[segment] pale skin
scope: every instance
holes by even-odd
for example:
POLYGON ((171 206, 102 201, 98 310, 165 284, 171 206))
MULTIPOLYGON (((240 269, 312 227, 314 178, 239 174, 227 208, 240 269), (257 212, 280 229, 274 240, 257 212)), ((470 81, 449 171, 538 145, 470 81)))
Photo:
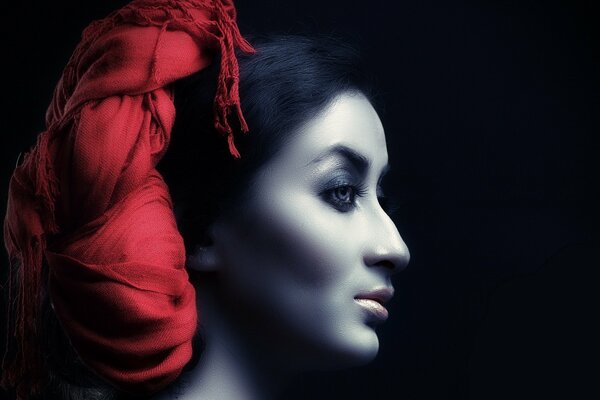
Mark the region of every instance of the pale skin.
POLYGON ((378 199, 380 178, 387 167, 388 158, 384 131, 379 117, 367 99, 359 93, 346 92, 337 96, 323 112, 300 128, 275 156, 259 169, 243 207, 219 218, 210 229, 212 244, 198 249, 188 260, 188 268, 211 273, 211 278, 197 288, 199 313, 207 346, 198 365, 183 377, 184 384, 179 393, 164 390, 155 399, 263 399, 275 397, 282 385, 301 371, 343 368, 365 364, 376 356, 380 344, 374 327, 386 319, 370 311, 356 299, 359 294, 383 289, 392 292, 391 276, 408 265, 409 252, 395 225, 382 208, 378 199))

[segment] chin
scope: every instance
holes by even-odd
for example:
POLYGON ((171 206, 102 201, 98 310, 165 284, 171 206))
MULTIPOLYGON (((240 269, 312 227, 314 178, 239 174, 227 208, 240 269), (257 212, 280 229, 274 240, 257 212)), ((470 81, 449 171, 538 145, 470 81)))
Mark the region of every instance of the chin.
POLYGON ((335 345, 331 346, 330 351, 323 351, 319 360, 317 369, 324 370, 329 370, 342 369, 362 366, 369 363, 374 360, 378 353, 379 349, 379 340, 373 328, 365 327, 362 329, 354 330, 351 332, 344 332, 335 345), (324 354, 329 355, 323 358, 324 354))
POLYGON ((373 328, 368 327, 362 332, 356 335, 354 339, 355 343, 354 350, 351 355, 350 360, 353 364, 349 367, 364 365, 374 360, 379 351, 379 340, 377 335, 373 328))

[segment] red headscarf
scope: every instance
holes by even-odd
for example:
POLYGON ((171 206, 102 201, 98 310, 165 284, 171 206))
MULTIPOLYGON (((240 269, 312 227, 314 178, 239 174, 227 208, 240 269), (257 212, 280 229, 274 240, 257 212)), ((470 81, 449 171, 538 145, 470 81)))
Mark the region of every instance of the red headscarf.
POLYGON ((221 66, 215 102, 215 127, 227 137, 231 155, 239 157, 228 121, 231 111, 235 112, 243 132, 248 130, 240 109, 238 90, 238 66, 234 52, 236 47, 248 53, 254 50, 241 36, 235 21, 236 13, 231 0, 137 0, 87 28, 63 73, 46 116, 47 127, 11 177, 4 229, 4 240, 11 262, 21 264, 16 287, 9 287, 10 303, 16 303, 14 334, 20 346, 13 358, 8 352, 3 364, 3 384, 20 387, 18 393, 23 397, 27 390, 41 390, 43 372, 39 324, 43 258, 48 264, 49 293, 55 312, 82 361, 99 375, 123 390, 144 394, 155 392, 173 381, 191 357, 191 344, 197 321, 194 290, 186 274, 184 245, 177 228, 167 187, 155 167, 167 149, 175 114, 170 83, 200 70, 210 63, 214 54, 221 54, 221 66))

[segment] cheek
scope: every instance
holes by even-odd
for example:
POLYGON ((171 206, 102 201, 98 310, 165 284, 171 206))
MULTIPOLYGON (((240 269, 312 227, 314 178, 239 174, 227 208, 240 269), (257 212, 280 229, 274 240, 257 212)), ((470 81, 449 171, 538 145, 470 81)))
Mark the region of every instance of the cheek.
POLYGON ((313 315, 321 311, 328 318, 335 318, 333 306, 352 297, 351 289, 354 278, 354 269, 357 265, 357 236, 352 234, 349 218, 337 213, 315 195, 279 190, 279 196, 266 196, 248 208, 247 212, 236 223, 228 236, 227 247, 222 253, 227 258, 228 278, 231 291, 244 297, 244 301, 254 302, 272 309, 280 314, 278 318, 287 318, 293 313, 298 319, 302 313, 313 315))
POLYGON ((276 275, 283 273, 294 275, 294 280, 303 285, 319 285, 332 280, 345 270, 340 264, 352 256, 353 239, 348 229, 348 223, 315 195, 281 190, 278 196, 264 196, 241 220, 233 240, 250 250, 253 258, 266 269, 272 267, 276 275))
POLYGON ((322 367, 352 365, 369 361, 377 352, 378 342, 374 331, 365 325, 362 315, 354 301, 354 295, 366 276, 359 256, 362 237, 359 219, 336 211, 316 196, 279 190, 286 195, 265 197, 258 206, 248 206, 248 212, 234 223, 222 242, 220 255, 226 260, 223 278, 223 291, 231 307, 232 317, 244 324, 261 343, 289 361, 296 360, 302 365, 322 367))

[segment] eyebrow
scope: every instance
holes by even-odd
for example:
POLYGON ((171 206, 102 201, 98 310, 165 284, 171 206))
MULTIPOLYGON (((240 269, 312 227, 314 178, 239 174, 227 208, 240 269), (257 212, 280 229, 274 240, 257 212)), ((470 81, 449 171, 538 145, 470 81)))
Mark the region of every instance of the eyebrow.
MULTIPOLYGON (((351 148, 344 145, 336 145, 329 148, 312 160, 309 164, 312 164, 320 162, 324 159, 331 156, 341 156, 350 162, 354 168, 356 168, 359 172, 363 173, 370 167, 371 163, 369 159, 360 153, 351 148)), ((385 175, 390 170, 390 165, 386 164, 382 171, 381 176, 385 175)))

